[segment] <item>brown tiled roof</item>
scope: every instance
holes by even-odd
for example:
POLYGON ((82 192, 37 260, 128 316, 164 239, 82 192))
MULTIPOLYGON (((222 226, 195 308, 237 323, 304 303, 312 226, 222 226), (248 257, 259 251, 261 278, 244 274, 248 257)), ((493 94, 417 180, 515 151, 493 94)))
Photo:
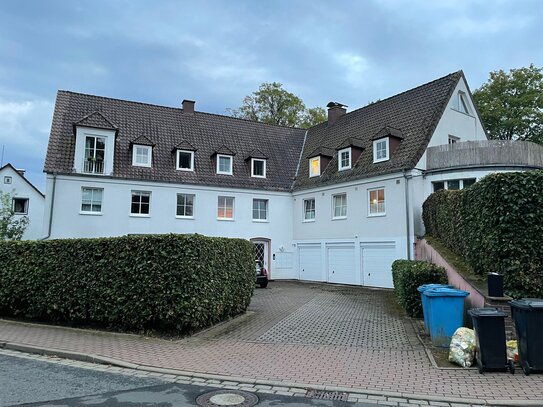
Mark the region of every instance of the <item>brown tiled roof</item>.
POLYGON ((138 145, 149 146, 154 147, 156 144, 154 142, 144 135, 142 135, 138 137, 132 140, 131 139, 130 145, 136 144, 138 145))
POLYGON ((403 135, 401 130, 388 126, 386 126, 378 132, 373 138, 372 136, 372 140, 376 140, 389 136, 395 137, 399 139, 403 139, 403 135))
POLYGON ((258 149, 253 149, 245 158, 246 160, 251 158, 262 159, 267 159, 268 157, 268 156, 258 149))
POLYGON ((367 147, 364 142, 363 140, 355 138, 348 138, 342 143, 336 147, 336 150, 344 149, 350 147, 356 147, 362 149, 366 148, 367 147))
POLYGON ((464 76, 461 70, 413 89, 374 103, 341 116, 330 127, 326 121, 308 130, 294 189, 297 190, 365 178, 414 168, 424 152, 429 141, 458 82, 464 76), (351 170, 337 171, 337 153, 320 177, 309 177, 307 158, 320 148, 338 149, 349 137, 362 141, 356 144, 364 148, 360 157, 351 170), (403 138, 389 161, 373 164, 372 140, 377 134, 388 127, 387 132, 403 138))
POLYGON ((58 91, 44 170, 49 173, 72 173, 75 144, 73 125, 77 122, 86 126, 108 127, 118 130, 115 149, 114 177, 167 182, 284 191, 291 190, 306 130, 275 126, 219 115, 197 112, 193 114, 184 114, 182 109, 121 100, 64 91, 58 91), (143 135, 155 143, 152 168, 132 166, 130 142, 143 135), (182 142, 191 145, 195 151, 195 172, 176 171, 175 155, 171 150, 182 142), (250 165, 243 158, 257 148, 267 156, 266 179, 250 177, 250 165), (217 175, 211 157, 214 153, 224 151, 236 152, 233 169, 234 175, 217 175))

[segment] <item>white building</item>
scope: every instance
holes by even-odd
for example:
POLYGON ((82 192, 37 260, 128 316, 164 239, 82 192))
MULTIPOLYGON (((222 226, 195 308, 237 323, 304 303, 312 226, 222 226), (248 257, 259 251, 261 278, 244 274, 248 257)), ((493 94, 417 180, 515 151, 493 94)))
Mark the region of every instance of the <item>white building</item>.
POLYGON ((390 263, 397 258, 413 258, 415 237, 423 233, 421 210, 423 201, 434 189, 466 187, 491 171, 543 168, 541 148, 528 143, 498 144, 488 141, 464 77, 461 71, 348 113, 342 104, 329 103, 328 121, 307 130, 287 128, 194 111, 194 101, 183 101, 183 108, 173 108, 62 91, 58 93, 45 167, 47 175, 46 235, 51 238, 113 236, 150 233, 191 233, 251 239, 257 246, 257 254, 275 279, 298 279, 386 287, 392 287, 390 263), (531 150, 529 157, 521 152, 531 150))
POLYGON ((23 236, 24 240, 34 240, 42 237, 43 227, 43 220, 45 201, 45 197, 24 175, 24 170, 18 170, 9 163, 0 168, 0 190, 4 193, 10 194, 12 198, 12 208, 15 213, 15 217, 27 216, 29 220, 28 225, 23 236))

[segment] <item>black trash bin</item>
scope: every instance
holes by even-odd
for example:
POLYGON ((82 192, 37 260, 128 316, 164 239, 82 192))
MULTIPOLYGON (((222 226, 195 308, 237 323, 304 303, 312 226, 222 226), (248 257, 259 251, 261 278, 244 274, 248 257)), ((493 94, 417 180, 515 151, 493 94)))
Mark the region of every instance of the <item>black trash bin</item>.
POLYGON ((543 371, 543 299, 534 299, 526 298, 519 300, 514 300, 510 302, 513 317, 515 321, 518 345, 520 361, 521 366, 525 374, 528 375, 534 371, 543 371))
POLYGON ((507 356, 504 319, 506 315, 500 308, 475 308, 467 311, 472 318, 474 328, 476 336, 476 356, 479 373, 483 373, 483 371, 505 371, 509 370, 514 375, 514 365, 513 361, 508 361, 507 356))

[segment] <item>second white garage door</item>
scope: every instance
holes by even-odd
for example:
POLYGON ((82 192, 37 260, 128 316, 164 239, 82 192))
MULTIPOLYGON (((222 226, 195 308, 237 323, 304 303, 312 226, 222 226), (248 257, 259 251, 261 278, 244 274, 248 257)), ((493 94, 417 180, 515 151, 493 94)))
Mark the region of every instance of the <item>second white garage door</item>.
POLYGON ((356 284, 355 245, 343 245, 341 246, 331 246, 327 247, 328 267, 328 281, 332 283, 352 284, 356 284))
POLYGON ((396 253, 396 249, 394 244, 382 245, 362 246, 361 249, 362 264, 363 280, 363 285, 375 287, 389 288, 393 288, 391 266, 393 261, 397 258, 396 253))
POLYGON ((322 268, 322 263, 321 244, 308 244, 306 245, 298 245, 299 253, 299 260, 300 280, 315 281, 323 281, 322 268))

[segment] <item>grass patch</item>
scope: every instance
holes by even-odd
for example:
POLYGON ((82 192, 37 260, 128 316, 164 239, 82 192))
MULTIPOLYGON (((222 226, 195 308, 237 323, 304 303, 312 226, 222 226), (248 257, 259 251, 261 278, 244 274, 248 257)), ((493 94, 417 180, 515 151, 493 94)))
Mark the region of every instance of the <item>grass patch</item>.
POLYGON ((463 258, 455 253, 447 247, 437 238, 430 236, 424 236, 425 240, 433 247, 434 247, 445 260, 467 281, 479 290, 483 294, 487 295, 487 279, 474 273, 473 269, 469 265, 463 258))

